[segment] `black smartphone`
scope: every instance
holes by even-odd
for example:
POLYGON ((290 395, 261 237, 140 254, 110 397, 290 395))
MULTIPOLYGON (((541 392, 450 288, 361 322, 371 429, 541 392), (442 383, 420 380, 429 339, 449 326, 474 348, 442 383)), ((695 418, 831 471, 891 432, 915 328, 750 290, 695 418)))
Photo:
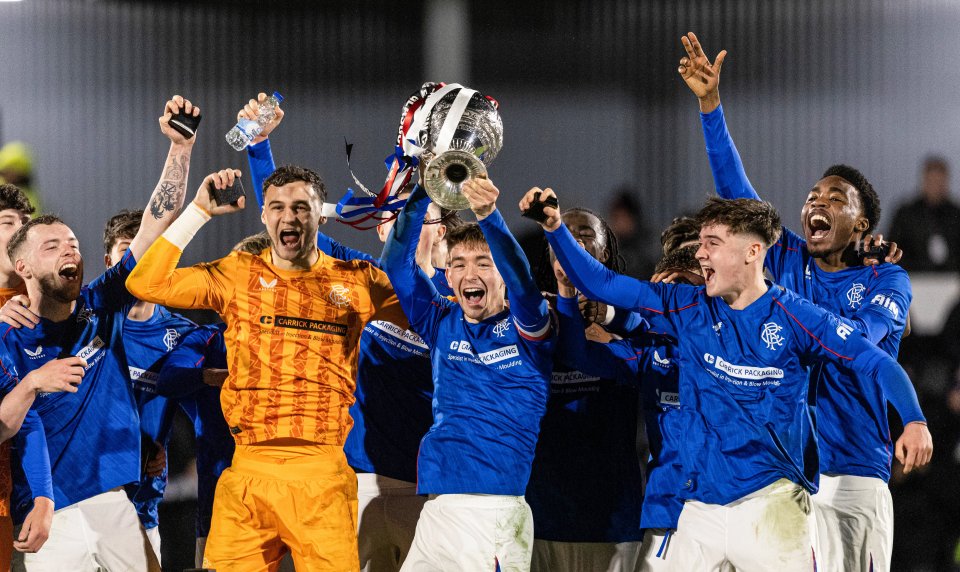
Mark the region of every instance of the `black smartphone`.
POLYGON ((867 258, 874 258, 883 263, 890 250, 890 244, 886 242, 881 243, 879 246, 865 245, 862 240, 857 243, 856 251, 861 260, 867 258))
POLYGON ((558 208, 558 201, 555 196, 551 196, 542 201, 540 199, 540 194, 538 191, 535 195, 535 201, 531 204, 529 208, 522 212, 522 216, 543 224, 547 217, 543 209, 547 206, 554 208, 558 208))
POLYGON ((235 204, 245 194, 241 178, 237 177, 232 185, 224 189, 218 189, 215 187, 211 186, 210 189, 211 196, 218 205, 235 204))
POLYGON ((169 124, 173 129, 177 131, 188 139, 194 136, 202 118, 202 115, 194 116, 190 114, 185 114, 182 109, 181 111, 171 117, 169 124))

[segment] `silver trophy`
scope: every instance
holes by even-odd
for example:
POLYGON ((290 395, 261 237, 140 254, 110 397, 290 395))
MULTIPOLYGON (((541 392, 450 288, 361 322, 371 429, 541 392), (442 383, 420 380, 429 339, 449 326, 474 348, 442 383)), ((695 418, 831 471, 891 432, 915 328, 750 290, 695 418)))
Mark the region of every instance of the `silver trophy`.
POLYGON ((469 209, 469 203, 462 193, 462 187, 465 182, 480 175, 486 175, 487 167, 502 149, 503 127, 501 118, 494 103, 479 92, 463 88, 459 91, 448 93, 435 104, 418 137, 418 145, 424 149, 421 159, 426 165, 423 177, 423 187, 434 203, 443 208, 453 210, 469 209))

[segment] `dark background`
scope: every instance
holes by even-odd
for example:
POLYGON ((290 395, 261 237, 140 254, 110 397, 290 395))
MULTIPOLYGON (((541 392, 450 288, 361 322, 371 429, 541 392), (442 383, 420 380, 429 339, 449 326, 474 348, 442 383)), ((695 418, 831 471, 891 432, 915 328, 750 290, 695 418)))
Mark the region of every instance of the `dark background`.
MULTIPOLYGON (((755 187, 795 226, 805 193, 830 163, 847 162, 861 168, 881 194, 888 224, 896 204, 915 193, 920 158, 931 152, 959 158, 960 2, 944 0, 625 1, 617 0, 282 2, 158 2, 107 0, 25 0, 0 6, 0 141, 25 140, 36 152, 36 185, 47 209, 64 215, 82 241, 88 280, 100 272, 102 223, 118 209, 142 207, 157 181, 168 145, 155 123, 168 96, 178 92, 201 106, 205 117, 193 158, 188 200, 205 174, 228 165, 247 171, 245 155, 229 149, 223 138, 242 103, 259 91, 282 91, 287 118, 273 138, 276 159, 316 168, 325 178, 334 201, 351 185, 343 150, 344 137, 354 143, 354 170, 368 186, 379 188, 385 172, 381 159, 392 150, 402 103, 424 80, 463 82, 499 99, 505 128, 505 147, 490 173, 504 195, 500 204, 518 235, 531 227, 516 214, 515 201, 531 186, 554 186, 565 205, 582 204, 601 211, 614 192, 625 186, 640 201, 648 227, 657 230, 682 211, 694 209, 713 189, 699 128, 696 102, 676 74, 682 32, 697 31, 709 55, 729 49, 720 85, 728 121, 755 187)), ((897 486, 897 570, 944 570, 959 533, 957 428, 959 407, 950 408, 956 355, 939 349, 936 327, 907 340, 902 361, 911 366, 937 437, 936 468, 897 486)), ((237 240, 260 229, 256 208, 206 226, 183 257, 187 263, 219 257, 237 240)), ((331 222, 324 230, 352 246, 378 252, 377 237, 331 222)), ((172 538, 184 526, 164 526, 170 554, 187 554, 172 538)), ((175 473, 188 465, 174 460, 175 473)), ((955 287, 955 275, 941 277, 955 287)))

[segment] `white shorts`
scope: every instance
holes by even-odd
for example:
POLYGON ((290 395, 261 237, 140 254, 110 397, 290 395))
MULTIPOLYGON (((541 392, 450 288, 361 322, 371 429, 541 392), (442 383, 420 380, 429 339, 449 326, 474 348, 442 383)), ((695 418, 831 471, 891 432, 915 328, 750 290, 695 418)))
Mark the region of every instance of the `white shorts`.
POLYGON ((605 543, 601 542, 586 543, 553 541, 534 539, 531 572, 576 572, 586 570, 600 572, 634 572, 639 560, 640 542, 605 543))
POLYGON ((671 541, 675 533, 674 529, 647 529, 644 533, 640 551, 640 559, 636 570, 639 572, 660 572, 669 570, 668 556, 671 552, 671 541))
POLYGON ((370 473, 358 473, 358 544, 360 567, 363 572, 398 572, 413 541, 420 513, 427 498, 416 493, 416 484, 370 473))
POLYGON ((892 500, 887 483, 877 478, 841 475, 837 476, 821 475, 819 492, 812 497, 816 517, 818 549, 817 553, 819 569, 828 572, 839 570, 847 572, 869 571, 884 572, 890 569, 893 538, 893 511, 892 500))
POLYGON ((493 571, 499 567, 500 572, 529 572, 533 541, 533 523, 532 512, 522 496, 446 494, 427 500, 422 510, 411 549, 401 568, 402 572, 493 571))
POLYGON ((671 539, 669 570, 680 572, 699 571, 759 570, 781 572, 810 572, 814 565, 814 559, 809 519, 810 509, 810 494, 800 486, 785 479, 776 482, 727 505, 714 505, 690 500, 684 504, 675 537, 671 539))
POLYGON ((161 538, 158 526, 145 530, 145 534, 156 557, 158 562, 162 565, 161 558, 161 538))
POLYGON ((107 570, 112 571, 135 570, 139 571, 160 572, 159 562, 140 522, 134 507, 122 489, 115 489, 54 511, 49 538, 37 553, 27 554, 14 551, 12 570, 34 572, 61 572, 65 570, 76 572, 107 570))

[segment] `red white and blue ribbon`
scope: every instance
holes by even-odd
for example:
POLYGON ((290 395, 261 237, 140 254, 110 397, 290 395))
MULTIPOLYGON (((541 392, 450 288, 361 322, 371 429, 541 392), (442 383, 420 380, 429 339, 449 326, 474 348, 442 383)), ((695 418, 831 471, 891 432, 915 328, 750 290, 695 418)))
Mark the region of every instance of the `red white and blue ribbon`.
MULTIPOLYGON (((353 188, 349 188, 347 193, 336 205, 325 203, 323 214, 330 217, 335 217, 341 222, 362 230, 373 228, 396 217, 406 201, 396 197, 406 186, 419 165, 421 157, 425 149, 419 146, 419 135, 426 124, 435 105, 450 93, 457 93, 457 97, 441 131, 441 138, 433 151, 438 153, 446 150, 464 109, 475 91, 464 88, 461 84, 427 83, 407 100, 402 113, 397 142, 394 152, 385 158, 388 174, 381 190, 375 194, 367 189, 350 170, 352 179, 366 196, 360 196, 353 188)), ((353 145, 347 144, 348 169, 353 145)))

